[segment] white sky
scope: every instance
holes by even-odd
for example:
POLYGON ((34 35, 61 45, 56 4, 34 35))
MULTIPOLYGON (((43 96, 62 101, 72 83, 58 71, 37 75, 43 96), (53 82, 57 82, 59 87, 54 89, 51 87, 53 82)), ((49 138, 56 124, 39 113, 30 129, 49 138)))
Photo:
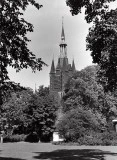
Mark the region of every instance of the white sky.
POLYGON ((70 64, 74 58, 75 63, 77 71, 78 70, 80 70, 87 66, 92 64, 92 59, 89 51, 86 51, 86 44, 85 40, 87 33, 88 35, 88 30, 89 26, 84 19, 84 14, 80 14, 76 16, 72 16, 70 12, 70 8, 66 5, 65 0, 37 0, 37 3, 38 2, 44 6, 39 10, 39 11, 32 6, 29 6, 25 14, 25 18, 31 23, 34 25, 34 32, 29 34, 28 35, 29 39, 31 39, 29 46, 30 49, 37 57, 42 58, 43 61, 49 65, 48 67, 43 67, 42 71, 37 71, 36 73, 32 73, 31 69, 24 69, 18 73, 16 73, 16 71, 11 68, 9 68, 9 75, 11 80, 21 84, 22 86, 29 87, 33 89, 35 88, 35 83, 37 88, 41 85, 48 86, 49 84, 49 75, 51 64, 54 55, 55 62, 55 66, 57 64, 57 60, 59 55, 59 47, 62 25, 62 16, 64 16, 64 28, 65 32, 66 40, 68 47, 67 46, 68 53, 67 53, 70 64))

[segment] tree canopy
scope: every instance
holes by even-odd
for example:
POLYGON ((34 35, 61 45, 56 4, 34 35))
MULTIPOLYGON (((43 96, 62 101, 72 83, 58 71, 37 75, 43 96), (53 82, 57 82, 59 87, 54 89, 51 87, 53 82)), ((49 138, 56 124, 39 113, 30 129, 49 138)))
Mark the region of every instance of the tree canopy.
POLYGON ((64 112, 68 111, 72 109, 76 109, 79 106, 84 108, 85 109, 90 109, 94 112, 96 113, 98 112, 102 114, 106 119, 110 119, 112 117, 110 116, 116 117, 117 113, 116 106, 117 101, 116 100, 116 91, 114 95, 110 92, 109 92, 105 94, 104 91, 103 87, 99 84, 98 84, 96 80, 97 78, 97 74, 98 66, 89 66, 82 70, 77 72, 73 77, 69 79, 65 86, 65 94, 63 98, 64 102, 64 104, 63 108, 64 112))
POLYGON ((30 40, 27 37, 27 33, 29 32, 33 32, 33 25, 25 20, 23 17, 23 14, 26 9, 28 6, 30 4, 39 9, 43 6, 39 4, 34 0, 16 0, 18 1, 10 0, 1 0, 0 3, 0 81, 1 83, 8 79, 9 79, 8 74, 7 67, 10 66, 11 66, 17 70, 15 71, 20 71, 21 69, 30 67, 33 71, 37 70, 41 70, 42 66, 42 65, 46 64, 40 59, 42 58, 36 58, 35 54, 34 54, 29 50, 27 45, 30 40))
POLYGON ((57 127, 61 134, 63 134, 66 139, 74 140, 74 138, 77 139, 81 136, 92 135, 91 131, 92 132, 98 132, 100 133, 104 131, 112 129, 112 120, 116 118, 117 114, 117 98, 116 91, 115 94, 110 93, 112 92, 105 93, 103 88, 102 85, 98 84, 96 80, 97 74, 98 66, 90 66, 80 71, 77 71, 68 81, 65 86, 65 93, 63 97, 63 116, 59 123, 57 127), (93 127, 92 123, 93 121, 93 123, 95 127, 93 127), (96 127, 97 125, 97 131, 95 131, 96 127), (83 134, 85 131, 85 135, 83 134))
POLYGON ((111 10, 110 12, 106 13, 104 17, 100 18, 102 19, 100 20, 95 21, 95 24, 89 29, 89 33, 86 39, 87 43, 87 49, 91 51, 91 55, 93 59, 93 62, 99 64, 100 67, 98 71, 98 80, 103 86, 106 92, 107 90, 112 91, 116 90, 117 86, 117 46, 116 47, 117 41, 117 10, 111 10))
POLYGON ((117 9, 113 10, 109 10, 109 4, 110 2, 114 2, 115 0, 89 0, 83 0, 79 1, 77 0, 71 1, 73 0, 68 0, 66 1, 67 5, 71 8, 72 15, 76 15, 81 12, 81 10, 84 6, 85 10, 85 18, 88 23, 93 22, 93 26, 89 29, 89 34, 88 34, 86 39, 87 45, 87 50, 91 50, 91 55, 93 59, 93 62, 99 65, 98 76, 98 80, 103 86, 106 92, 109 91, 113 91, 117 89, 117 46, 116 48, 117 40, 117 9))
POLYGON ((15 134, 29 134, 35 132, 36 132, 41 140, 45 141, 50 139, 55 128, 54 123, 55 125, 56 116, 56 112, 58 108, 57 104, 54 99, 49 93, 49 88, 47 87, 40 86, 38 91, 35 93, 30 89, 21 90, 16 92, 13 92, 10 98, 2 105, 0 110, 1 112, 1 116, 4 123, 4 120, 6 120, 6 124, 3 127, 4 131, 6 126, 6 131, 10 130, 15 134))
POLYGON ((107 11, 108 13, 108 7, 109 7, 108 3, 116 1, 114 0, 79 0, 81 1, 77 0, 73 0, 75 1, 70 0, 66 0, 66 4, 70 7, 70 13, 71 11, 72 15, 76 15, 80 13, 81 13, 82 8, 84 7, 85 9, 85 18, 88 23, 89 23, 95 20, 95 19, 100 17, 101 15, 106 13, 107 11))

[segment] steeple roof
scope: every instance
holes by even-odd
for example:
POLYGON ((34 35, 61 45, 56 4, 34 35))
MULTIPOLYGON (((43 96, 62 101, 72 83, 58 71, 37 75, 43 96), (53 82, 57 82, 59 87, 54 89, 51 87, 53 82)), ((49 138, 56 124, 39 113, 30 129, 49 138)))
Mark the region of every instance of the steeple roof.
POLYGON ((72 62, 72 71, 74 72, 76 70, 74 60, 72 62))
POLYGON ((50 74, 53 73, 55 73, 55 69, 54 60, 52 60, 51 71, 50 69, 50 74))
POLYGON ((62 28, 61 37, 61 41, 59 45, 60 47, 60 58, 68 57, 67 56, 67 45, 65 41, 65 36, 63 22, 63 16, 62 18, 62 28))

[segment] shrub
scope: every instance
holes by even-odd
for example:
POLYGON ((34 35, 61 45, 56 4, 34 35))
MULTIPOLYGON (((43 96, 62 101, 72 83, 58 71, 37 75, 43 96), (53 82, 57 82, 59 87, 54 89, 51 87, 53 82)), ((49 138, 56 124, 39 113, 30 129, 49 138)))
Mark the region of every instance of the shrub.
POLYGON ((86 136, 79 138, 77 142, 78 142, 78 145, 102 145, 102 140, 97 136, 98 137, 94 136, 95 137, 89 136, 86 136))
POLYGON ((4 143, 11 142, 17 142, 24 141, 26 136, 23 134, 19 135, 17 134, 15 135, 7 135, 5 136, 3 141, 4 143))
POLYGON ((33 143, 34 142, 38 142, 39 141, 39 137, 37 133, 35 132, 31 132, 33 133, 28 134, 25 139, 25 142, 29 142, 33 143))
POLYGON ((84 110, 81 108, 77 108, 79 109, 71 110, 71 111, 66 113, 63 117, 61 121, 58 123, 57 128, 61 136, 62 135, 66 141, 70 141, 75 142, 81 137, 84 137, 85 135, 89 135, 90 130, 91 131, 95 132, 100 130, 100 125, 98 121, 95 117, 95 115, 90 111, 84 110))
POLYGON ((79 146, 80 145, 101 145, 106 146, 110 145, 114 146, 112 145, 117 145, 117 133, 111 131, 111 132, 98 133, 94 133, 93 135, 81 137, 77 140, 79 146))
POLYGON ((110 145, 117 145, 117 133, 113 131, 109 131, 111 132, 106 132, 102 133, 101 137, 103 145, 107 145, 105 146, 110 145))
POLYGON ((78 108, 78 109, 71 110, 71 111, 66 113, 59 122, 57 126, 57 128, 60 134, 61 135, 63 136, 66 142, 77 142, 79 146, 80 145, 117 145, 117 133, 113 130, 113 126, 111 127, 112 124, 110 122, 104 129, 102 125, 102 124, 94 114, 89 110, 83 110, 82 108, 78 108))

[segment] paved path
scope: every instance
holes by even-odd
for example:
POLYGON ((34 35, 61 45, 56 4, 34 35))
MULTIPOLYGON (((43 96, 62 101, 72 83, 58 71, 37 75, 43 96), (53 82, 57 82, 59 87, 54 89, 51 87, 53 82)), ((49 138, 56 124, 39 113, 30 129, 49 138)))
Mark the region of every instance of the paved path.
POLYGON ((18 143, 12 143, 0 144, 0 160, 117 160, 117 146, 69 146, 53 145, 50 143, 29 143, 22 142, 18 143))

